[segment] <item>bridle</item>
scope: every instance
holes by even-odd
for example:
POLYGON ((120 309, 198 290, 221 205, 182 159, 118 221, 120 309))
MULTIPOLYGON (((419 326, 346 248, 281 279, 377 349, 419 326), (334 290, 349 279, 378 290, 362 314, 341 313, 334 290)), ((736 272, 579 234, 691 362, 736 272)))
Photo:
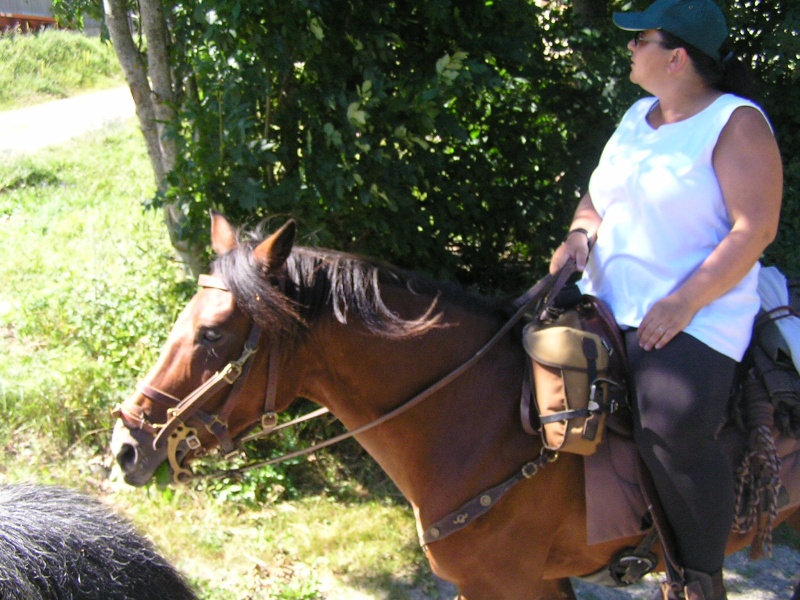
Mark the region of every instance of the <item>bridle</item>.
MULTIPOLYGON (((122 420, 127 426, 145 431, 154 436, 153 447, 156 451, 166 440, 168 461, 173 470, 173 479, 177 482, 186 482, 194 474, 180 464, 179 452, 187 448, 199 455, 203 452, 202 445, 197 435, 197 429, 186 424, 191 419, 199 420, 206 429, 215 436, 223 453, 229 455, 235 452, 242 439, 233 439, 228 428, 228 417, 237 404, 237 398, 249 374, 253 356, 258 352, 262 335, 261 327, 253 323, 240 356, 229 363, 214 375, 182 399, 140 381, 136 386, 137 391, 151 401, 167 407, 167 421, 162 424, 151 423, 138 405, 122 403, 114 407, 112 415, 122 420), (210 414, 202 409, 211 401, 226 391, 227 395, 222 404, 222 408, 215 414, 210 414)), ((271 344, 266 389, 259 435, 266 435, 277 428, 276 402, 280 348, 279 340, 275 338, 271 344)), ((200 275, 197 283, 202 287, 230 291, 220 278, 210 275, 200 275)))
MULTIPOLYGON (((267 380, 260 431, 249 435, 230 436, 227 419, 237 404, 237 398, 251 370, 252 358, 259 350, 262 334, 260 327, 254 322, 240 356, 182 399, 142 382, 136 384, 137 391, 152 401, 167 406, 168 421, 163 424, 151 423, 138 405, 118 404, 112 411, 112 415, 122 420, 128 427, 144 430, 154 436, 153 447, 156 451, 167 440, 167 458, 173 471, 173 480, 177 483, 186 483, 193 475, 192 471, 182 466, 179 454, 187 448, 198 456, 204 452, 196 429, 186 424, 191 419, 197 419, 217 438, 221 450, 227 455, 236 452, 238 445, 328 413, 326 407, 277 426, 276 400, 279 371, 280 343, 277 337, 271 341, 267 380), (204 412, 203 407, 225 390, 227 394, 220 410, 214 415, 204 412)), ((230 476, 311 453, 357 435, 384 423, 411 409, 453 381, 479 361, 520 321, 537 302, 542 301, 546 307, 562 288, 574 270, 574 262, 554 276, 549 274, 514 302, 516 311, 499 331, 470 358, 448 374, 409 400, 380 417, 359 427, 309 447, 268 460, 255 463, 221 473, 219 477, 230 476)), ((539 459, 525 465, 515 477, 530 477, 543 465, 554 460, 555 454, 543 452, 539 459)), ((212 275, 199 275, 198 284, 202 287, 231 292, 221 279, 212 275)))

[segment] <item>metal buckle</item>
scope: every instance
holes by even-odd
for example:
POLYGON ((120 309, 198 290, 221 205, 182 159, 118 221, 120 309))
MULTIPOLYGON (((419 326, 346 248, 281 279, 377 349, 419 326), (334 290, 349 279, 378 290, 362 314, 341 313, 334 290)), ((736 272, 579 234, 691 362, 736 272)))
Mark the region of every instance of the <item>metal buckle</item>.
POLYGON ((556 451, 552 451, 543 446, 540 452, 540 457, 546 454, 550 454, 546 461, 549 463, 554 463, 558 458, 560 454, 556 451))
POLYGON ((233 385, 242 373, 242 367, 240 363, 236 362, 230 362, 224 369, 222 373, 222 377, 228 384, 233 385))
POLYGON ((186 438, 187 445, 190 449, 194 451, 200 448, 202 445, 198 437, 193 434, 189 434, 186 438))
POLYGON ((223 370, 222 375, 226 382, 232 385, 241 375, 243 370, 243 366, 250 356, 255 353, 256 349, 245 345, 241 356, 235 361, 230 362, 223 370))
POLYGON ((267 431, 271 430, 275 428, 277 424, 277 413, 273 411, 270 411, 263 414, 261 420, 261 425, 262 429, 267 431))

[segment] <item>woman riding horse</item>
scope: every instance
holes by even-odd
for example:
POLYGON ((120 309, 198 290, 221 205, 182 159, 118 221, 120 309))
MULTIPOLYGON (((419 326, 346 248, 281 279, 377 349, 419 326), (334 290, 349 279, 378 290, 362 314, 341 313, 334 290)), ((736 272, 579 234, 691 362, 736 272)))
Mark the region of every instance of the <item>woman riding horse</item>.
POLYGON ((728 460, 715 437, 725 416, 736 366, 748 347, 754 318, 760 307, 757 289, 760 256, 777 233, 782 193, 782 167, 776 141, 762 110, 747 98, 747 90, 739 86, 742 64, 725 44, 728 32, 723 14, 711 0, 658 0, 642 13, 615 13, 614 23, 635 34, 627 46, 631 53, 630 80, 651 94, 630 107, 610 139, 591 178, 588 192, 579 203, 567 237, 553 255, 550 272, 557 272, 569 257, 585 268, 580 288, 606 302, 626 336, 637 447, 650 472, 674 536, 688 588, 693 597, 718 600, 727 597, 721 577, 724 553, 734 515, 734 484, 728 460))

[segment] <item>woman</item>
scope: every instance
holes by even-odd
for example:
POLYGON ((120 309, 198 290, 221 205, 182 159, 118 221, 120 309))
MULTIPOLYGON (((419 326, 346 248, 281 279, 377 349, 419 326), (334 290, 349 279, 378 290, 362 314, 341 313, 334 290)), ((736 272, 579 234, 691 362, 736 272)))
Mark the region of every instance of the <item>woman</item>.
POLYGON ((782 166, 776 142, 765 116, 756 105, 742 97, 735 77, 744 66, 722 46, 729 32, 721 11, 711 0, 658 0, 643 12, 615 13, 616 26, 637 33, 627 46, 631 53, 630 80, 652 95, 633 104, 605 147, 586 194, 580 201, 567 236, 551 258, 551 273, 572 257, 584 274, 579 284, 583 292, 605 300, 624 332, 628 355, 636 443, 653 479, 675 538, 677 556, 683 568, 687 595, 708 600, 726 598, 722 577, 724 551, 734 514, 734 484, 730 465, 714 437, 724 419, 736 365, 748 346, 753 320, 760 305, 756 290, 760 255, 776 236, 782 193, 782 166))

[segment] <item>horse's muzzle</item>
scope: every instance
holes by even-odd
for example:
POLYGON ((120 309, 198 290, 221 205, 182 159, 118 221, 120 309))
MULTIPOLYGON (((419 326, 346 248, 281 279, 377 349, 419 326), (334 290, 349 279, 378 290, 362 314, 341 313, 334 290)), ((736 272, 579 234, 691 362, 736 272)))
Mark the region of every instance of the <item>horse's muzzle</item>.
POLYGON ((132 432, 120 419, 115 425, 111 441, 111 451, 122 472, 126 483, 138 487, 145 485, 152 477, 156 469, 166 458, 165 450, 158 451, 152 449, 152 436, 140 431, 132 432))

